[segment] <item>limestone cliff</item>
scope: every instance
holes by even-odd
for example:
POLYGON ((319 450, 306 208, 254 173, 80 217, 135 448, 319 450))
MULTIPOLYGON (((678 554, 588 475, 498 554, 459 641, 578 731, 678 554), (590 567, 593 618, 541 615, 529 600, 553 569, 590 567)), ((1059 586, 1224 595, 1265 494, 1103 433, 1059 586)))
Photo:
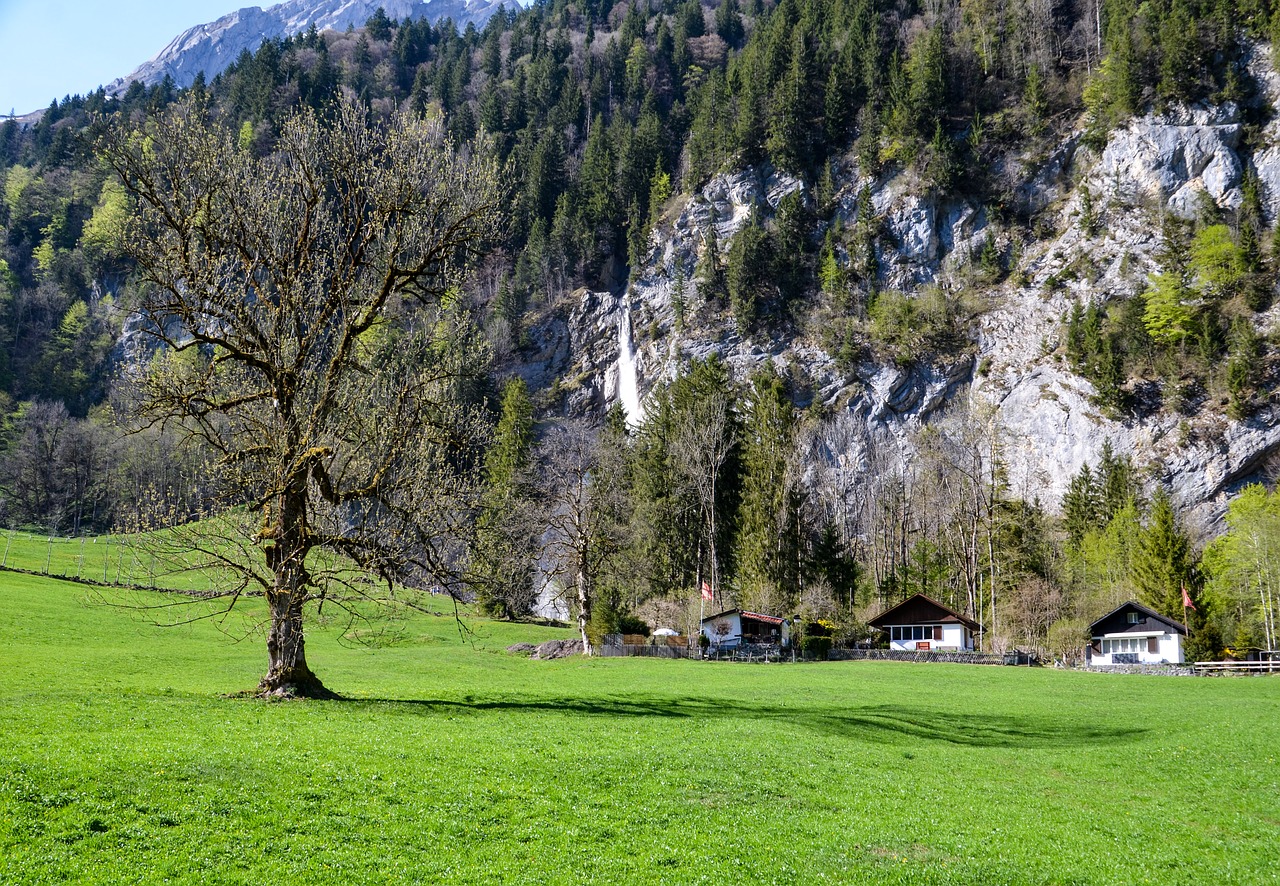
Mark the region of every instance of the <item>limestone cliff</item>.
MULTIPOLYGON (((1227 419, 1225 399, 1206 395, 1193 404, 1114 414, 1097 405, 1093 385, 1073 372, 1061 351, 1062 323, 1074 303, 1126 299, 1142 291, 1155 270, 1162 214, 1192 217, 1209 201, 1224 211, 1240 207, 1242 175, 1250 168, 1258 175, 1268 224, 1280 218, 1280 123, 1273 120, 1248 140, 1241 106, 1226 103, 1209 107, 1176 107, 1133 119, 1110 136, 1101 152, 1084 145, 1082 123, 1045 156, 1008 156, 1001 171, 1031 222, 1016 245, 980 204, 934 196, 900 173, 868 178, 851 158, 839 170, 836 214, 846 226, 857 223, 862 190, 869 188, 880 234, 876 244, 882 286, 911 294, 927 283, 949 289, 973 286, 973 265, 988 236, 1017 256, 1004 283, 982 289, 987 307, 972 318, 970 349, 904 365, 871 356, 843 372, 809 329, 776 327, 744 338, 725 311, 709 307, 698 297, 695 267, 711 236, 726 245, 757 206, 767 217, 802 182, 764 167, 719 175, 678 207, 653 231, 645 262, 621 293, 580 292, 568 323, 560 377, 569 380, 569 408, 584 409, 611 404, 620 390, 619 330, 625 321, 634 334, 635 355, 621 367, 635 372, 641 394, 677 374, 694 358, 718 353, 742 377, 768 360, 803 383, 807 396, 852 419, 864 439, 907 445, 912 433, 958 403, 995 417, 1012 490, 1056 509, 1068 482, 1086 461, 1095 463, 1106 440, 1131 455, 1146 479, 1168 483, 1176 499, 1204 527, 1219 521, 1231 493, 1258 477, 1280 442, 1280 416, 1269 401, 1243 422, 1227 419), (687 322, 677 323, 671 294, 674 280, 684 280, 687 322)), ((1280 106, 1280 79, 1260 51, 1252 61, 1253 79, 1263 87, 1255 106, 1280 106)), ((1274 333, 1280 308, 1256 319, 1262 334, 1274 333)))

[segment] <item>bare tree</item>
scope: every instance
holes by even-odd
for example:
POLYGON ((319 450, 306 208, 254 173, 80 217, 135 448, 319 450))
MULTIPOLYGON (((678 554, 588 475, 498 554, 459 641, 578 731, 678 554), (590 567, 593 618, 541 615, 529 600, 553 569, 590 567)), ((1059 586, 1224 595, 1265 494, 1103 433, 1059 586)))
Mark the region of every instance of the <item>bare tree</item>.
POLYGON ((678 416, 672 446, 676 467, 696 493, 705 534, 704 541, 709 558, 710 585, 719 600, 720 587, 717 516, 722 472, 734 444, 734 434, 729 397, 725 391, 714 390, 690 403, 678 416))
POLYGON ((617 433, 607 428, 598 434, 582 420, 573 420, 550 430, 539 447, 546 531, 542 559, 552 564, 551 570, 574 595, 584 652, 589 655, 593 651, 588 629, 600 579, 607 564, 622 549, 621 516, 624 494, 621 478, 623 468, 620 449, 600 440, 599 436, 617 433))
MULTIPOLYGON (((325 598, 317 568, 339 582, 356 565, 390 583, 409 574, 449 574, 451 552, 445 543, 455 499, 469 488, 467 453, 471 417, 458 400, 463 381, 476 370, 469 324, 440 305, 469 257, 495 232, 501 196, 498 174, 483 149, 454 149, 439 119, 400 114, 376 124, 356 101, 341 101, 324 120, 306 109, 283 122, 274 152, 255 157, 193 99, 175 107, 139 133, 118 122, 100 125, 97 147, 139 206, 126 240, 147 292, 141 310, 147 330, 167 348, 142 382, 142 418, 177 425, 212 451, 220 478, 239 514, 260 514, 248 545, 222 564, 266 597, 268 669, 258 688, 264 694, 318 695, 327 691, 305 662, 303 609, 325 598)), ((367 582, 346 580, 350 600, 369 594, 367 582)), ((222 547, 204 546, 216 561, 222 547)))
POLYGON ((0 464, 0 487, 6 491, 9 511, 19 523, 46 524, 52 531, 58 529, 62 521, 62 507, 64 496, 60 454, 72 432, 74 422, 63 403, 37 401, 23 405, 16 423, 18 432, 12 449, 0 464))

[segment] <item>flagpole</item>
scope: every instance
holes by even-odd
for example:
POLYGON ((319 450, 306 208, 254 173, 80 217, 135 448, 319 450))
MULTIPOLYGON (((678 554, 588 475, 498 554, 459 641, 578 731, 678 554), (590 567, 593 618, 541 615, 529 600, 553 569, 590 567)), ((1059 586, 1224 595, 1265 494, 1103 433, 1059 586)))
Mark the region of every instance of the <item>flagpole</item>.
POLYGON ((697 590, 699 594, 700 604, 698 628, 699 639, 696 644, 699 651, 699 658, 702 659, 702 644, 703 620, 705 616, 705 594, 701 591, 705 582, 702 577, 702 550, 701 543, 699 543, 697 570, 696 580, 698 581, 697 590))
MULTIPOLYGON (((1189 644, 1190 638, 1189 619, 1187 610, 1189 606, 1193 609, 1195 608, 1190 599, 1188 590, 1185 581, 1181 584, 1182 602, 1184 613, 1184 630, 1189 644)), ((1184 651, 1184 663, 1186 660, 1186 656, 1184 651)))

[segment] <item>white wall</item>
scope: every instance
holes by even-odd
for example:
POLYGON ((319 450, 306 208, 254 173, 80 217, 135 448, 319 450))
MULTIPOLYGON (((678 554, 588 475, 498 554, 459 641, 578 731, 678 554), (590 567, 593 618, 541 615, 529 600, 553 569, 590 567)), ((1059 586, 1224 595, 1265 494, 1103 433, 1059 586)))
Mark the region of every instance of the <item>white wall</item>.
POLYGON ((926 638, 919 640, 892 640, 893 625, 887 628, 890 638, 890 650, 912 652, 925 650, 917 650, 916 643, 928 643, 928 651, 940 650, 957 651, 973 650, 973 645, 971 637, 966 641, 965 626, 958 624, 943 624, 942 629, 942 640, 934 640, 931 631, 926 638))
POLYGON ((933 644, 934 647, 943 647, 963 651, 973 649, 972 638, 966 639, 966 629, 964 625, 958 624, 944 624, 943 629, 943 641, 933 644))
MULTIPOLYGON (((1182 647, 1182 636, 1176 632, 1159 635, 1145 634, 1114 634, 1099 638, 1094 638, 1095 641, 1131 638, 1139 640, 1139 647, 1136 651, 1138 664, 1179 664, 1184 661, 1182 647), (1148 639, 1152 636, 1158 637, 1158 650, 1155 654, 1148 651, 1148 639)), ((1095 653, 1091 657, 1091 664, 1095 666, 1110 666, 1114 665, 1111 652, 1095 653)))
POLYGON ((902 639, 896 640, 892 639, 895 627, 902 628, 905 634, 914 626, 888 626, 887 630, 890 637, 890 649, 896 651, 906 651, 910 652, 921 651, 925 648, 931 649, 946 645, 946 635, 944 626, 943 640, 939 641, 933 640, 933 626, 926 626, 925 636, 919 640, 913 639, 902 639), (918 651, 917 644, 928 644, 918 651))
POLYGON ((707 621, 702 624, 702 632, 708 639, 712 646, 719 645, 735 645, 741 642, 742 628, 740 614, 736 612, 716 619, 707 621), (716 627, 720 622, 728 622, 728 632, 723 634, 716 631, 716 627))

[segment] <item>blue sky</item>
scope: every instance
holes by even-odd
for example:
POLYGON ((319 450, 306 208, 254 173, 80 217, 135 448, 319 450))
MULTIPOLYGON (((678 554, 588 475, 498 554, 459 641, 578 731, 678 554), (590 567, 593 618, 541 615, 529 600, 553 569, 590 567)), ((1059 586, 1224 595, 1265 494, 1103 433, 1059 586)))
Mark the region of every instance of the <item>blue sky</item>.
POLYGON ((213 20, 241 7, 274 5, 275 0, 51 0, 0 0, 0 115, 8 115, 11 109, 21 114, 47 107, 51 101, 72 94, 85 94, 131 71, 163 49, 171 39, 189 27, 213 20))

